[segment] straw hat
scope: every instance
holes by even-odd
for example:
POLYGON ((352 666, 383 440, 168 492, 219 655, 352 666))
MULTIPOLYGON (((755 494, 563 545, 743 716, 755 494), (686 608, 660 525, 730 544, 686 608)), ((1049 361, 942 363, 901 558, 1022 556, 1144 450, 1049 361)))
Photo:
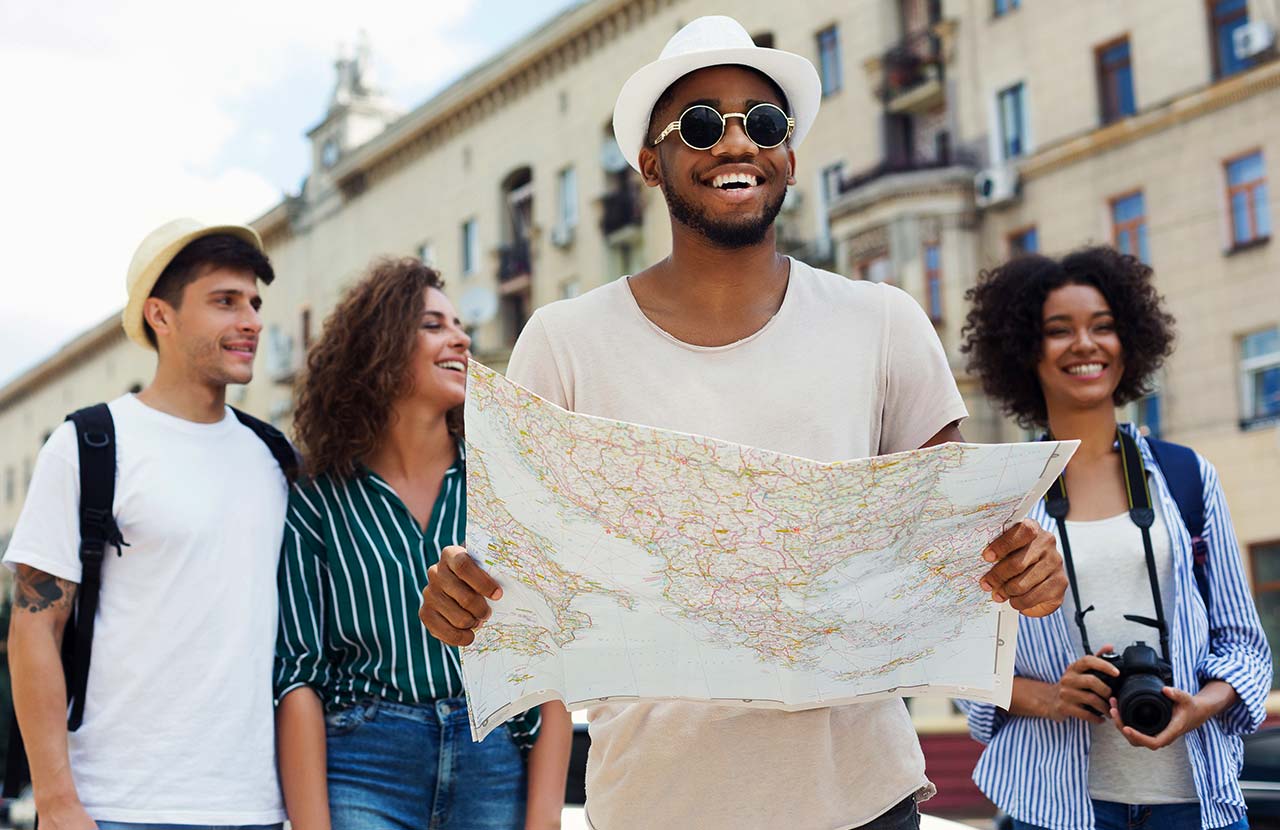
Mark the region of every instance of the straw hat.
POLYGON ((146 335, 143 317, 143 306, 165 268, 188 244, 202 237, 218 234, 228 234, 239 238, 261 251, 263 247, 260 237, 252 227, 237 224, 209 225, 191 218, 181 218, 167 223, 153 231, 141 242, 130 263, 126 280, 128 300, 122 315, 122 325, 129 338, 145 348, 155 350, 146 335))

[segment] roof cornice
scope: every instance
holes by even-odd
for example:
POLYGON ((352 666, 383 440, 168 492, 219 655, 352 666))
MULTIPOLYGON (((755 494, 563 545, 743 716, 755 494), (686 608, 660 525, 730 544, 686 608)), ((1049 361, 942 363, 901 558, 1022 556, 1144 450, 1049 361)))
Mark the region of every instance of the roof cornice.
POLYGON ((4 411, 43 385, 78 365, 81 360, 126 338, 121 322, 121 313, 118 309, 108 317, 61 347, 53 354, 0 389, 0 412, 4 411))
POLYGON ((418 156, 438 140, 453 135, 555 77, 657 13, 682 0, 589 0, 560 14, 504 52, 484 62, 341 160, 331 173, 332 179, 342 186, 364 177, 380 175, 385 169, 418 156))
POLYGON ((1177 126, 1280 86, 1280 61, 1272 61, 1262 65, 1158 104, 1138 114, 1061 141, 1042 149, 1018 164, 1019 174, 1024 181, 1040 177, 1087 158, 1099 155, 1158 132, 1177 126))

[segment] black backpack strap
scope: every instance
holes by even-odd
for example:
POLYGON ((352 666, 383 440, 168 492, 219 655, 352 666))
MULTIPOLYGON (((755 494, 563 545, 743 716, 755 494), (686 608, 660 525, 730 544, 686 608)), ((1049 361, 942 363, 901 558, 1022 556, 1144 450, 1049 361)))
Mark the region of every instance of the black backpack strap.
POLYGON ((15 710, 10 703, 7 714, 9 723, 8 741, 3 786, 0 790, 0 797, 7 799, 18 798, 31 781, 29 765, 15 710))
POLYGON ((1205 525, 1205 514, 1203 498, 1203 484, 1197 455, 1191 448, 1161 440, 1147 439, 1153 455, 1164 476, 1192 542, 1194 577, 1207 611, 1210 607, 1210 594, 1207 570, 1208 546, 1203 537, 1205 525))
POLYGON ((79 464, 80 492, 80 537, 79 556, 83 572, 76 596, 75 615, 64 634, 62 655, 69 703, 68 731, 78 730, 83 717, 94 627, 101 585, 101 572, 106 546, 113 545, 119 554, 124 542, 113 515, 116 468, 116 445, 113 419, 106 404, 98 404, 67 415, 76 427, 79 464))
POLYGON ((298 478, 300 466, 298 453, 282 432, 270 424, 231 406, 233 412, 242 425, 251 430, 265 444, 280 467, 287 481, 292 484, 298 478))

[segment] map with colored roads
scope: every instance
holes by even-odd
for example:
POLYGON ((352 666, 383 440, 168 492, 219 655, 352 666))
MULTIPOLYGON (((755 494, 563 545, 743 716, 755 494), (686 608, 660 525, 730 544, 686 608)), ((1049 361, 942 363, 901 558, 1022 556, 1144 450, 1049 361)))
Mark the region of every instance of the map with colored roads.
POLYGON ((470 364, 466 410, 468 549, 505 591, 471 646, 462 649, 464 680, 476 739, 515 714, 554 698, 574 709, 605 701, 676 698, 802 710, 873 697, 943 695, 1005 703, 1010 695, 1016 613, 992 603, 977 582, 990 565, 979 557, 985 545, 1025 515, 1065 466, 1076 442, 987 445, 952 444, 880 457, 823 463, 697 436, 568 412, 474 361, 470 364))

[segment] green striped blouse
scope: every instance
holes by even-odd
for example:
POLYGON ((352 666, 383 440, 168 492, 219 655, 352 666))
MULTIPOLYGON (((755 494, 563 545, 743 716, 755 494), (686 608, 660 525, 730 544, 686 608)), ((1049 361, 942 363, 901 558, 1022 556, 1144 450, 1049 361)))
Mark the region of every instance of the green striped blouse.
MULTIPOLYGON (((431 637, 416 615, 429 566, 437 562, 443 546, 462 544, 465 536, 465 454, 460 444, 458 459, 446 472, 427 527, 423 530, 391 486, 366 467, 349 480, 323 476, 294 486, 290 495, 279 571, 280 621, 275 664, 276 699, 305 684, 315 689, 331 712, 371 697, 411 704, 464 695, 458 650, 431 637)), ((515 741, 527 751, 535 739, 541 716, 536 708, 508 722, 515 741)))

